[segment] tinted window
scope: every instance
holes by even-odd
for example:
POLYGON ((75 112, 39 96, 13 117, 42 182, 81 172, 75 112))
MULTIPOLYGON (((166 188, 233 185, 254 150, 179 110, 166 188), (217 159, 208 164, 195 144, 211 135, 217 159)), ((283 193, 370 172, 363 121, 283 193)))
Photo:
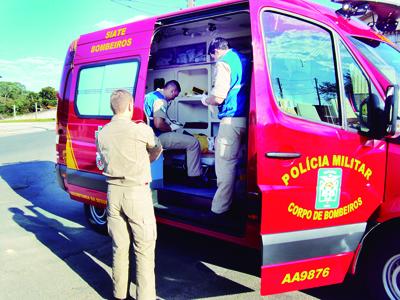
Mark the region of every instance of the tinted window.
MULTIPOLYGON (((344 86, 345 90, 345 101, 344 99, 345 107, 346 117, 349 128, 350 127, 358 129, 360 128, 360 107, 361 103, 369 97, 370 93, 370 84, 360 68, 354 59, 349 52, 341 42, 340 44, 340 52, 342 69, 344 86)), ((366 117, 367 111, 364 111, 363 114, 364 121, 366 121, 366 117)))
POLYGON ((349 38, 356 47, 360 50, 362 54, 376 66, 378 70, 382 72, 391 82, 396 84, 400 84, 400 52, 391 46, 381 41, 373 40, 364 38, 356 37, 349 38))
POLYGON ((121 63, 92 67, 83 69, 80 71, 76 101, 76 105, 79 115, 84 116, 112 116, 113 114, 110 105, 110 94, 116 89, 124 89, 133 92, 136 85, 136 81, 138 69, 138 62, 124 62, 126 63, 121 63))
POLYGON ((263 23, 266 51, 275 98, 282 110, 289 114, 316 121, 320 121, 338 125, 341 124, 338 100, 338 89, 334 57, 332 36, 328 31, 318 26, 292 17, 266 11, 263 16, 263 23))

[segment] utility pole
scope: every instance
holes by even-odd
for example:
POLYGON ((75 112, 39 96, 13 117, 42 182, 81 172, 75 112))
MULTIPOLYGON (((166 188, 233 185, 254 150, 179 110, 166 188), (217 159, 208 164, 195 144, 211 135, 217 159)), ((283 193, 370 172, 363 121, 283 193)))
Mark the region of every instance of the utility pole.
POLYGON ((283 99, 283 90, 281 82, 279 77, 276 78, 277 82, 279 88, 280 98, 283 99))
POLYGON ((190 8, 195 6, 195 0, 187 0, 187 7, 190 8))
POLYGON ((321 105, 321 101, 320 94, 318 86, 318 79, 316 78, 314 78, 316 92, 317 94, 319 105, 320 107, 321 105))

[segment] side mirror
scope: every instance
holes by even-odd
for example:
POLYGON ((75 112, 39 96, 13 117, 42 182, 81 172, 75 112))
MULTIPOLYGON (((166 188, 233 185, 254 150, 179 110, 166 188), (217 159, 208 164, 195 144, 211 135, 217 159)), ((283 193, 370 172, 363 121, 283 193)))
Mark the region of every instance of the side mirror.
POLYGON ((383 104, 377 95, 372 93, 360 103, 360 111, 359 120, 361 125, 360 129, 360 133, 374 139, 380 139, 386 136, 386 128, 387 124, 385 114, 385 109, 383 106, 383 104))
POLYGON ((397 125, 398 112, 399 98, 399 86, 397 85, 392 85, 388 87, 386 92, 385 107, 386 130, 386 134, 392 136, 396 133, 397 125))

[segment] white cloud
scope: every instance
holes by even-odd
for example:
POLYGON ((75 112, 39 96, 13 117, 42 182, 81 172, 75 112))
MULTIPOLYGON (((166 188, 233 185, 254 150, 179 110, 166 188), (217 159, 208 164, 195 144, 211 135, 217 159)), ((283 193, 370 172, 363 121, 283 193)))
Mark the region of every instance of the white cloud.
POLYGON ((107 20, 103 20, 101 21, 94 25, 99 29, 103 29, 108 28, 127 23, 135 22, 136 21, 145 19, 149 17, 148 15, 140 15, 133 17, 119 23, 112 21, 107 20))
POLYGON ((2 76, 1 81, 18 82, 26 86, 27 90, 38 92, 44 87, 50 86, 56 88, 58 91, 62 71, 63 61, 50 57, 26 57, 13 60, 0 60, 0 76, 2 76))
POLYGON ((147 18, 150 16, 146 15, 139 15, 128 19, 123 22, 122 21, 122 25, 124 23, 130 23, 136 21, 142 20, 147 18))
POLYGON ((95 24, 95 28, 96 27, 99 29, 103 29, 116 26, 117 24, 114 22, 106 20, 103 20, 99 22, 100 23, 95 24))

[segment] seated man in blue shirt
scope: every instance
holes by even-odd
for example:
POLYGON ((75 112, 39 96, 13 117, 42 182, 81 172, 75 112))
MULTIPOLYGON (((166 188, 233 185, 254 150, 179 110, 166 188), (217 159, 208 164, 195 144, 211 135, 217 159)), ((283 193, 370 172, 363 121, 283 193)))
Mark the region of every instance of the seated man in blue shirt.
POLYGON ((185 149, 187 156, 187 167, 188 175, 192 180, 193 183, 201 179, 202 170, 200 162, 200 145, 197 139, 192 136, 179 133, 172 131, 171 127, 167 122, 167 110, 168 102, 174 100, 181 90, 179 83, 175 80, 171 80, 166 83, 162 89, 158 89, 145 95, 144 110, 147 116, 151 120, 150 124, 153 128, 161 143, 164 149, 185 149))

